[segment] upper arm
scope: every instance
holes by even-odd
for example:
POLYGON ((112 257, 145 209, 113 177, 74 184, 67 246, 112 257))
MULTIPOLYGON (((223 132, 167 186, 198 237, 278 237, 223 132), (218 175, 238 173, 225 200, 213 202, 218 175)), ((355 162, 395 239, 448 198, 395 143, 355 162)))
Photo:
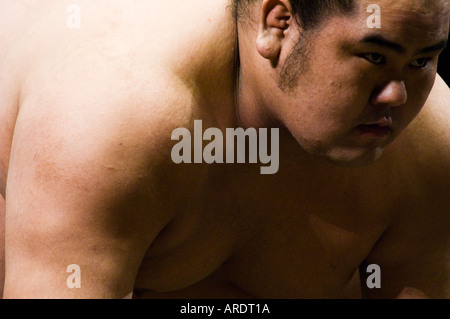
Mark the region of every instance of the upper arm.
POLYGON ((170 134, 163 129, 160 115, 151 116, 151 110, 138 114, 143 105, 131 105, 130 100, 108 100, 108 108, 90 103, 76 107, 35 106, 37 110, 23 107, 16 123, 7 185, 6 222, 6 263, 5 296, 9 298, 21 297, 28 298, 68 297, 99 298, 119 298, 130 294, 133 288, 134 280, 145 252, 155 237, 168 221, 169 215, 157 209, 154 176, 162 153, 166 153, 161 148, 163 138, 170 139, 170 134), (73 264, 79 265, 81 273, 81 289, 69 289, 66 283, 68 276, 67 267, 73 264))

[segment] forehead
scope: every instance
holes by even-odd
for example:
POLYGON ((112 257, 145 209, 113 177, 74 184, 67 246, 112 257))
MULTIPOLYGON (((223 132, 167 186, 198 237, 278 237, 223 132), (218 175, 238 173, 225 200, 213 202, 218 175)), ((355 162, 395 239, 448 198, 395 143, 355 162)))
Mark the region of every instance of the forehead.
POLYGON ((395 29, 397 33, 401 33, 407 36, 419 35, 436 38, 448 35, 449 28, 450 0, 381 0, 375 1, 367 0, 359 1, 359 16, 365 16, 366 20, 370 16, 371 12, 367 12, 367 8, 372 4, 376 4, 380 7, 381 29, 385 28, 390 30, 395 29))
POLYGON ((448 39, 450 16, 450 0, 380 0, 378 1, 368 0, 357 1, 358 6, 353 15, 349 16, 340 16, 331 18, 322 31, 325 31, 327 38, 341 41, 361 39, 370 34, 378 34, 385 38, 398 43, 407 48, 416 49, 448 39), (378 13, 381 24, 381 28, 370 28, 368 22, 372 20, 378 13), (379 6, 381 12, 368 11, 369 6, 375 4, 379 6))
POLYGON ((361 0, 357 1, 357 5, 360 11, 366 11, 366 8, 371 5, 374 4, 378 5, 385 13, 398 14, 407 14, 416 15, 417 17, 422 16, 431 18, 437 14, 443 14, 448 16, 450 8, 450 0, 376 0, 378 1, 370 0, 361 0))

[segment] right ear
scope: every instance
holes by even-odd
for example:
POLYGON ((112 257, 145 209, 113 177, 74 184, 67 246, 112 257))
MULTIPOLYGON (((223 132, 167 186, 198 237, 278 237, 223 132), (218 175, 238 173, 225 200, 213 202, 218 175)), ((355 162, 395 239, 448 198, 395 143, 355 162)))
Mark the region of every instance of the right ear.
POLYGON ((258 51, 260 55, 269 60, 274 64, 277 62, 282 48, 284 44, 285 35, 285 31, 289 29, 292 18, 292 9, 289 0, 264 0, 261 7, 260 16, 260 20, 258 32, 258 36, 256 42, 258 51))

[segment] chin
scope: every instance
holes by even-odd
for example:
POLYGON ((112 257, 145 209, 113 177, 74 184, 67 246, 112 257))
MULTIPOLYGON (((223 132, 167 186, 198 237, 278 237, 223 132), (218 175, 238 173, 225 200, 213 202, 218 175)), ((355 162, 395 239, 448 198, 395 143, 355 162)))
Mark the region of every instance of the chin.
POLYGON ((383 148, 379 147, 374 149, 368 150, 361 150, 338 149, 332 150, 323 155, 327 159, 336 165, 343 167, 361 167, 370 165, 377 161, 381 156, 383 152, 383 148))

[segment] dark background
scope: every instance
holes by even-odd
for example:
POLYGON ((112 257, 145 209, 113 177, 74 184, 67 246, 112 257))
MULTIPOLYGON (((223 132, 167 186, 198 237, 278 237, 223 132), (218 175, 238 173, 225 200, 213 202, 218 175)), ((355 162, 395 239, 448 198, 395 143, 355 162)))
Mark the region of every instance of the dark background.
POLYGON ((438 72, 450 87, 450 48, 447 48, 441 55, 439 62, 438 68, 438 72))

